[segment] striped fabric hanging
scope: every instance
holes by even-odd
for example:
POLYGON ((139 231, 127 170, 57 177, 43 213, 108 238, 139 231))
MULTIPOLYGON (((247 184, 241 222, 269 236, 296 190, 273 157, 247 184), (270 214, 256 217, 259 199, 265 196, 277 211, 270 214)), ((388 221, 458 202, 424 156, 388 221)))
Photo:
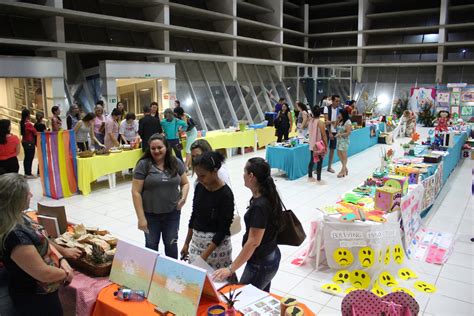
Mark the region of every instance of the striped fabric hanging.
POLYGON ((58 199, 71 196, 76 193, 78 189, 77 184, 77 170, 75 134, 73 130, 67 130, 56 132, 41 132, 37 138, 38 160, 43 191, 43 195, 51 198, 58 199))

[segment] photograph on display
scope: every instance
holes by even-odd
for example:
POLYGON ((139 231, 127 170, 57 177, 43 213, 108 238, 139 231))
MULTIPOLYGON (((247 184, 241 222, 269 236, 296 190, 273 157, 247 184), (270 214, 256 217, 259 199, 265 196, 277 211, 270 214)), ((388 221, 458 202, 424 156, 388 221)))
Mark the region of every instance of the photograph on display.
POLYGON ((148 301, 163 310, 169 311, 177 315, 196 315, 206 278, 206 272, 205 270, 171 258, 163 256, 158 256, 155 267, 148 297, 148 301))
POLYGON ((451 102, 450 102, 452 106, 459 106, 460 104, 460 92, 458 91, 453 91, 451 94, 451 102))
POLYGON ((147 296, 148 294, 156 259, 159 253, 150 249, 119 240, 117 244, 117 249, 115 254, 109 279, 113 282, 126 287, 136 290, 143 290, 147 296))
POLYGON ((439 92, 438 90, 436 97, 436 107, 437 111, 444 110, 448 110, 449 112, 450 100, 450 93, 448 92, 439 92))

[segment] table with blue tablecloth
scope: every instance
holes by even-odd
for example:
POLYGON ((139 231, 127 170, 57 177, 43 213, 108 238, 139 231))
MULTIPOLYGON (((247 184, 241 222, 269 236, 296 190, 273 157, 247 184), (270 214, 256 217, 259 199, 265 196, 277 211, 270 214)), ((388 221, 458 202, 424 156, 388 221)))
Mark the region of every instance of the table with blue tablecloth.
MULTIPOLYGON (((294 147, 272 146, 268 146, 266 150, 266 159, 272 168, 276 168, 284 171, 290 180, 295 180, 306 175, 308 171, 308 166, 310 159, 309 144, 299 144, 294 147)), ((372 137, 370 135, 370 126, 352 131, 350 138, 350 143, 348 152, 348 156, 351 156, 363 151, 368 148, 377 144, 379 130, 383 130, 383 123, 380 123, 376 135, 372 137)), ((337 150, 335 150, 333 163, 339 161, 339 157, 337 155, 337 150)), ((323 166, 327 166, 328 162, 328 156, 327 154, 323 162, 323 166)))

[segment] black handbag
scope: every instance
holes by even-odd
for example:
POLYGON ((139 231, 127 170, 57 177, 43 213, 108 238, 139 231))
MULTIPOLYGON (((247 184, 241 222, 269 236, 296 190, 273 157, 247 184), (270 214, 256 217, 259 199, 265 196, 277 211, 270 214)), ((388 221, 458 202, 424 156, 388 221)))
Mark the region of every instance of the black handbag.
POLYGON ((283 204, 284 211, 282 213, 282 220, 281 218, 282 226, 277 236, 277 244, 295 246, 299 246, 303 243, 306 238, 306 234, 303 228, 301 223, 293 212, 292 210, 287 210, 283 204))

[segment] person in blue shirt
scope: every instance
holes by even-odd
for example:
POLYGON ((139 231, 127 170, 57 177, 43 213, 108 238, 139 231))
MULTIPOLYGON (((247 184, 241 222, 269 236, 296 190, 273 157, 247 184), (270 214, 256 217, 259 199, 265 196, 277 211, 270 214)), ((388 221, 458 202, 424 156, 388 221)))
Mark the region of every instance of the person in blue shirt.
POLYGON ((285 98, 280 98, 277 104, 275 105, 274 112, 278 114, 281 110, 283 105, 285 102, 285 98))
POLYGON ((180 138, 179 136, 181 131, 185 131, 187 128, 187 124, 186 122, 175 117, 172 109, 169 108, 164 111, 164 116, 165 118, 161 121, 161 125, 166 136, 167 141, 173 149, 177 158, 183 161, 182 154, 181 152, 183 148, 180 142, 180 138))

